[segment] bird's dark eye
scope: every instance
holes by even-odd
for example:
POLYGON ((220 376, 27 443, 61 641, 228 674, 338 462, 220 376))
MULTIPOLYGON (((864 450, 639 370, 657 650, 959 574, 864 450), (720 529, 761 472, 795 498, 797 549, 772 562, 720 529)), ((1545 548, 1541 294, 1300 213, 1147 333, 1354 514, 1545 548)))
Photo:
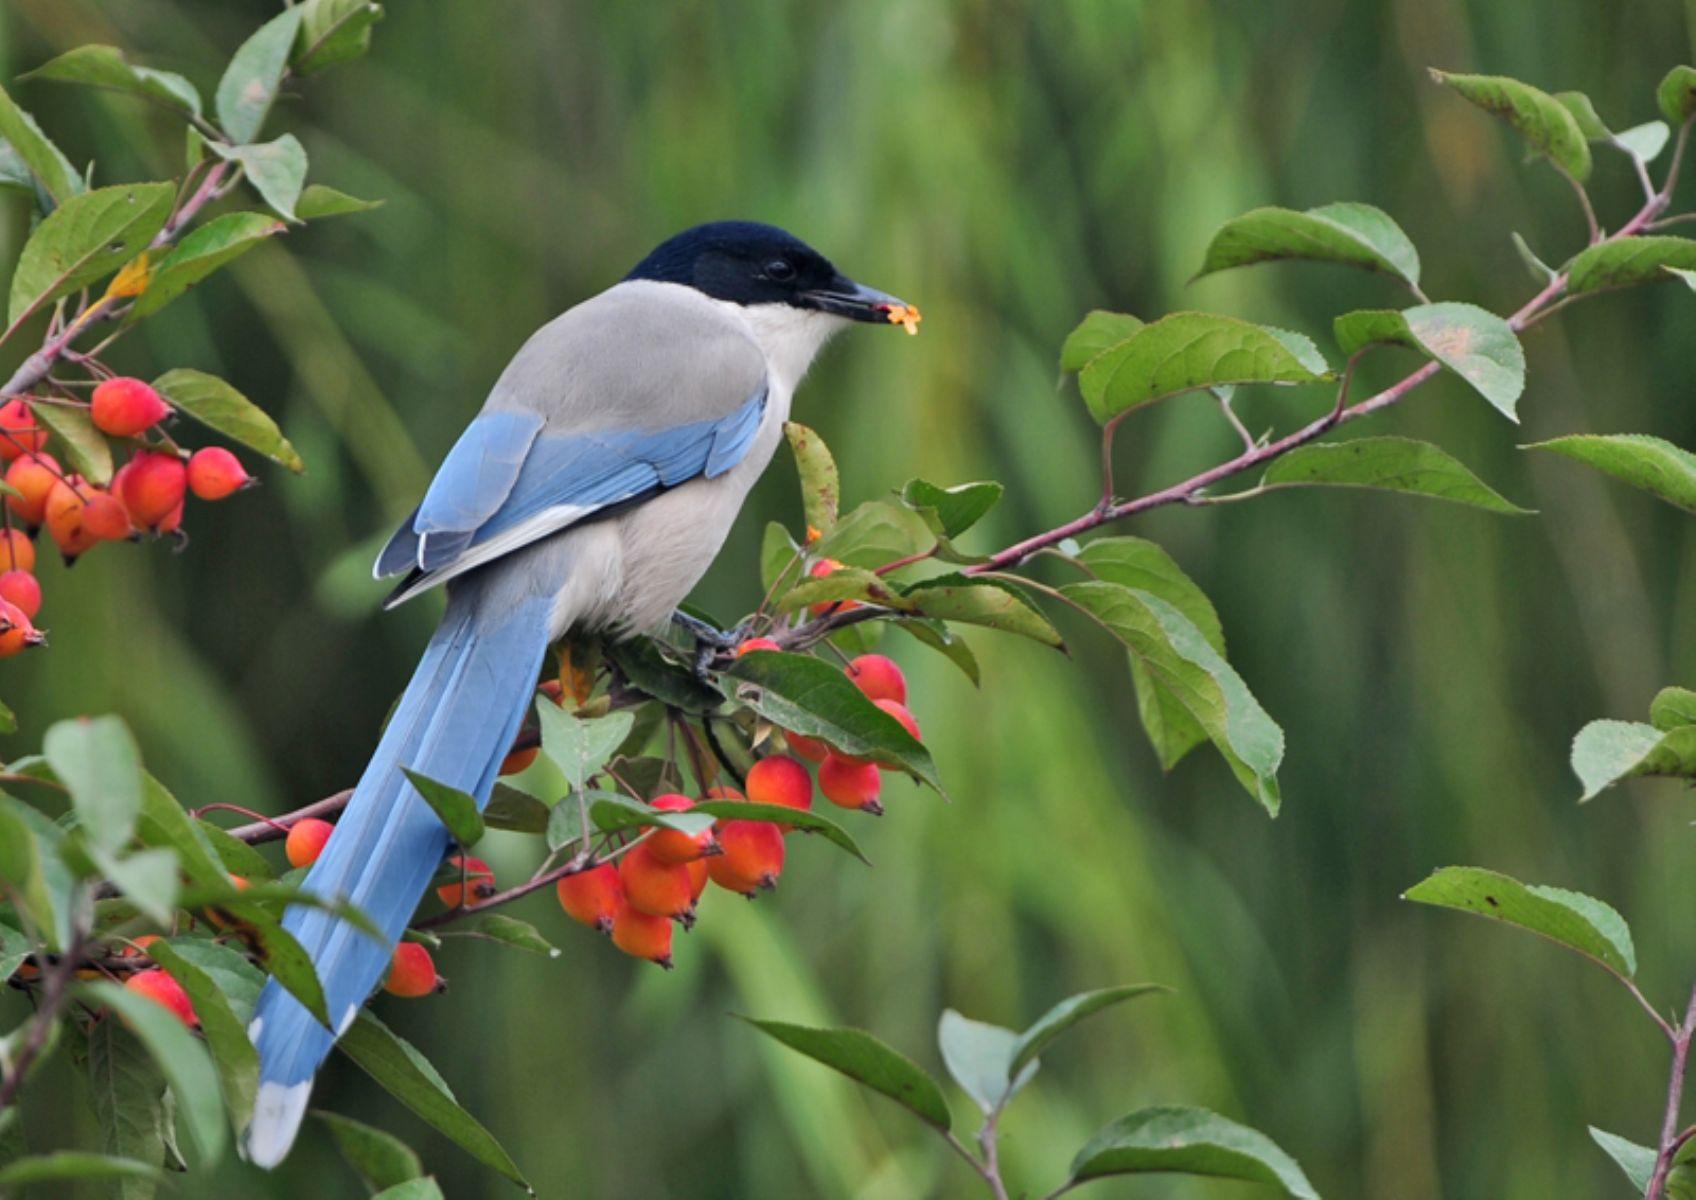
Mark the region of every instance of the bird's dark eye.
POLYGON ((794 278, 796 272, 793 264, 786 259, 779 258, 769 261, 764 268, 764 273, 769 279, 780 282, 786 282, 794 278))

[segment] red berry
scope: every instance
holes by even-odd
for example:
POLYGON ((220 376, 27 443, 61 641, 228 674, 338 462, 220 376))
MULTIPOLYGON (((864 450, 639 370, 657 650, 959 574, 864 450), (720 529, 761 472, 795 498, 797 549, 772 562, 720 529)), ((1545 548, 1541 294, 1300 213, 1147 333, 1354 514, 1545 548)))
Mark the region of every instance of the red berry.
POLYGON ((663 862, 655 856, 650 845, 643 843, 634 847, 619 860, 619 874, 627 903, 636 910, 652 916, 687 920, 692 913, 691 879, 685 865, 663 862))
POLYGON ((603 933, 611 933, 615 914, 624 897, 618 869, 612 863, 602 863, 588 869, 562 878, 557 884, 556 893, 563 910, 573 919, 603 933))
POLYGON ((437 974, 434 962, 427 948, 420 943, 403 941, 397 944, 383 989, 393 995, 405 998, 418 998, 443 989, 443 984, 437 974))
POLYGON ((34 543, 20 530, 7 528, 0 530, 0 569, 14 569, 33 572, 36 562, 36 549, 34 543))
POLYGON ((67 561, 72 561, 101 541, 126 537, 132 532, 129 519, 123 507, 107 491, 72 476, 55 484, 48 495, 45 507, 45 526, 67 561))
POLYGON ((761 821, 734 820, 721 822, 718 829, 718 839, 724 851, 722 855, 708 860, 708 873, 713 882, 726 889, 750 896, 760 888, 773 889, 782 870, 785 853, 783 836, 774 824, 761 821))
MULTIPOLYGON (((645 844, 655 859, 666 864, 679 865, 693 861, 718 851, 710 825, 693 836, 678 830, 659 828, 648 838, 645 844)), ((650 806, 661 811, 682 812, 692 808, 694 803, 689 797, 677 794, 665 794, 652 801, 650 806)))
POLYGON ((176 980, 160 968, 152 968, 131 974, 124 984, 125 988, 165 1008, 192 1030, 199 1027, 199 1019, 187 994, 176 980))
POLYGON ((437 887, 437 895, 445 906, 455 908, 488 899, 496 893, 495 876, 488 864, 479 858, 456 855, 447 859, 446 865, 454 871, 457 876, 452 881, 437 887))
POLYGON ((139 379, 120 377, 103 381, 92 392, 90 407, 90 417, 97 428, 112 437, 133 437, 148 429, 170 414, 171 409, 151 386, 139 379))
POLYGON ((285 842, 285 855, 291 866, 297 868, 309 866, 319 858, 334 829, 330 822, 315 818, 306 818, 296 822, 290 829, 285 842))
POLYGON ((819 786, 826 798, 840 807, 879 814, 883 811, 878 799, 881 787, 881 776, 876 764, 856 762, 833 754, 826 758, 819 768, 819 786))
POLYGON ((691 883, 691 903, 698 902, 709 880, 709 860, 704 858, 695 860, 685 865, 690 875, 691 883))
POLYGON ((807 737, 793 732, 785 731, 785 738, 789 747, 798 757, 814 763, 822 762, 831 751, 829 746, 822 741, 807 737))
MULTIPOLYGON (((807 768, 795 759, 780 755, 775 755, 761 759, 750 768, 746 780, 747 795, 752 802, 775 805, 806 811, 812 807, 813 784, 807 768)), ((782 824, 779 831, 788 832, 790 827, 782 824)))
POLYGON ((673 923, 665 918, 644 913, 622 900, 618 904, 612 920, 611 939, 617 948, 628 955, 649 960, 668 970, 672 965, 671 949, 673 932, 673 923))
POLYGON ((29 617, 16 604, 0 598, 0 658, 10 657, 30 647, 41 644, 46 638, 32 625, 29 617))
POLYGON ((509 776, 521 773, 534 763, 540 752, 539 747, 533 746, 510 751, 503 760, 499 772, 503 776, 509 776))
POLYGON ((209 447, 196 451, 190 458, 186 469, 188 486, 195 496, 206 501, 220 500, 255 482, 232 452, 221 447, 209 447))
POLYGON ((874 702, 877 707, 896 719, 915 741, 922 740, 919 726, 913 715, 902 703, 887 699, 879 699, 874 702))
POLYGON ((134 524, 143 529, 162 530, 183 500, 187 485, 187 472, 182 460, 172 453, 145 451, 135 455, 125 467, 116 483, 119 497, 134 524))
POLYGON ((44 453, 18 456, 6 470, 5 482, 19 494, 6 496, 7 508, 26 524, 33 527, 41 525, 45 517, 45 507, 48 495, 62 473, 56 460, 44 453))
MULTIPOLYGON (((810 606, 811 614, 819 616, 835 612, 845 612, 859 607, 859 603, 851 599, 844 599, 819 602, 810 606)), ((814 578, 824 578, 843 568, 844 564, 834 559, 821 559, 809 569, 809 575, 814 578)))
POLYGON ((904 705, 907 695, 907 686, 905 678, 899 667, 888 657, 876 654, 866 654, 853 659, 845 669, 846 674, 869 699, 876 701, 886 699, 904 705))
POLYGON ((781 651, 781 646, 774 640, 767 637, 754 637, 743 642, 736 648, 735 657, 740 657, 748 653, 759 650, 768 651, 781 651))
POLYGON ((10 602, 23 612, 26 617, 33 621, 41 608, 42 596, 40 584, 30 572, 13 569, 0 572, 0 598, 10 602))
POLYGON ((0 458, 9 461, 27 453, 38 452, 44 448, 48 437, 47 431, 39 425, 32 410, 23 400, 15 399, 0 405, 0 458))

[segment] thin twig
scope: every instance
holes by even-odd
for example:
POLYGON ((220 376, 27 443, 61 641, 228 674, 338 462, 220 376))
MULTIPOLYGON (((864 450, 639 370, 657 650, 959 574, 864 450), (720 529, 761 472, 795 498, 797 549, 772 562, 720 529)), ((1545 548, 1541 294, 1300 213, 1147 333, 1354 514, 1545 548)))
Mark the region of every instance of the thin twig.
POLYGON ((1667 1095, 1655 1168, 1644 1194, 1646 1200, 1662 1200, 1665 1185, 1678 1149, 1683 1143, 1678 1132, 1678 1120, 1691 1042, 1696 1033, 1696 988, 1693 988, 1688 1006, 1675 1038, 1673 1060, 1667 1088, 1667 1095))
POLYGON ((14 1102, 33 1063, 42 1051, 68 997, 68 989, 79 963, 84 938, 81 931, 77 931, 58 959, 47 967, 42 973, 43 987, 41 1001, 32 1018, 30 1027, 23 1043, 10 1065, 10 1070, 0 1082, 0 1111, 4 1111, 14 1102))

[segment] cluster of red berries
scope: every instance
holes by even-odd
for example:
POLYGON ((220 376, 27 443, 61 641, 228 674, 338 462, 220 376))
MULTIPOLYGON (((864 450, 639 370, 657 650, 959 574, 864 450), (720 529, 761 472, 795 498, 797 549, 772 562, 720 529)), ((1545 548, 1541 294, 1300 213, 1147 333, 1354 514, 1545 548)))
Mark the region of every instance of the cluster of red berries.
POLYGON ((133 442, 135 451, 117 470, 106 488, 64 471, 46 448, 50 433, 37 419, 32 403, 85 407, 74 401, 42 398, 14 399, 0 406, 0 461, 6 462, 4 481, 8 488, 0 550, 0 657, 7 657, 44 640, 33 624, 43 596, 34 572, 36 557, 32 536, 44 527, 68 564, 103 541, 179 533, 187 493, 204 500, 219 500, 255 482, 231 451, 211 446, 187 454, 163 436, 147 437, 173 411, 152 386, 139 379, 119 377, 105 380, 95 387, 85 410, 96 429, 108 437, 133 442))

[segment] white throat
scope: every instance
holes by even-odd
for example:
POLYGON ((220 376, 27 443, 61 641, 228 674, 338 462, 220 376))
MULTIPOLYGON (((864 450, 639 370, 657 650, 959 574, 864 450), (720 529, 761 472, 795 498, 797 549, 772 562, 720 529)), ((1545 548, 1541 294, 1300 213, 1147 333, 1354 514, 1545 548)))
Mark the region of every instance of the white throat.
POLYGON ((789 304, 775 303, 743 306, 726 302, 718 302, 739 316, 760 348, 779 384, 791 393, 805 374, 818 352, 831 337, 849 323, 847 319, 817 310, 798 308, 789 304))

